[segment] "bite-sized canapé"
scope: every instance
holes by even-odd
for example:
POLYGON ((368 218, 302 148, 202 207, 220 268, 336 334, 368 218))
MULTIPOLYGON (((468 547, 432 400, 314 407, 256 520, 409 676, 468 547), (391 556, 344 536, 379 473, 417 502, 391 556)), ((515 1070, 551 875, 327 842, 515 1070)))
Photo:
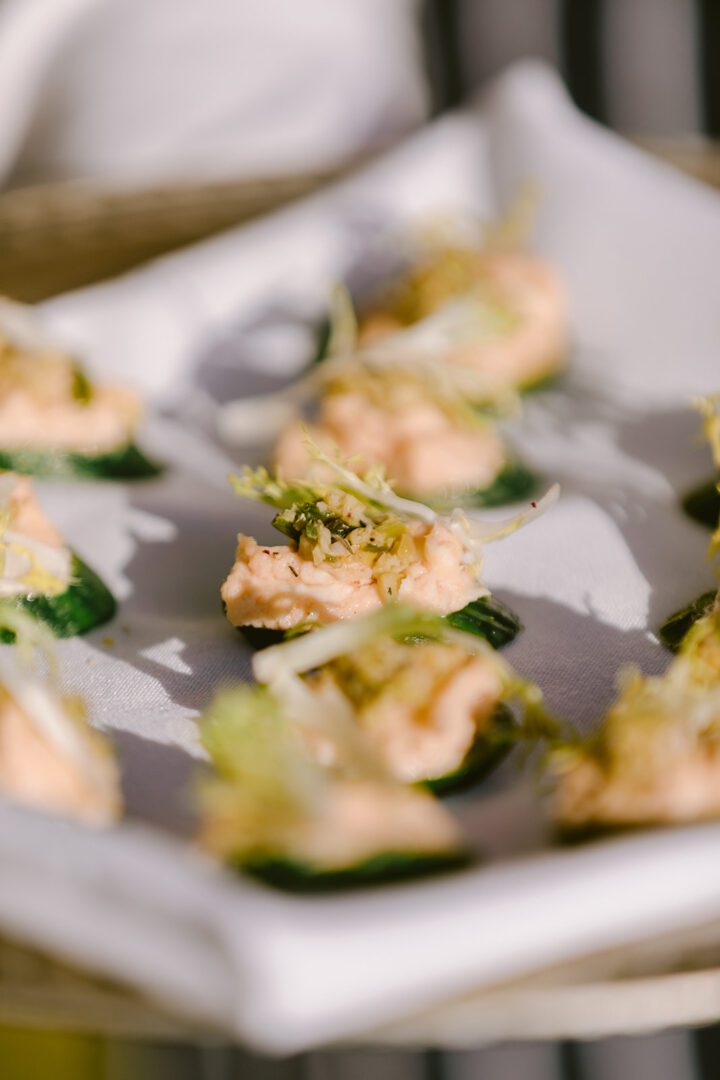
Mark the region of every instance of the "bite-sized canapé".
MULTIPOLYGON (((482 524, 468 519, 459 509, 444 517, 425 505, 399 498, 376 470, 362 478, 314 448, 319 460, 335 471, 336 483, 286 482, 263 469, 247 470, 233 482, 238 495, 267 502, 277 509, 272 524, 289 539, 286 545, 267 546, 242 533, 238 538, 235 562, 220 591, 229 621, 236 627, 260 627, 282 632, 357 617, 398 601, 447 617, 462 613, 470 624, 476 614, 479 633, 487 633, 488 591, 482 579, 483 542, 506 535, 543 509, 544 502, 508 521, 482 524)), ((499 621, 509 613, 497 611, 499 621)))
POLYGON ((431 504, 496 505, 525 497, 532 492, 535 481, 531 473, 513 459, 500 434, 494 416, 474 408, 459 388, 423 366, 374 366, 358 361, 349 361, 343 366, 335 365, 321 392, 314 421, 306 425, 298 418, 286 426, 274 449, 274 466, 287 478, 328 477, 328 471, 317 464, 308 446, 307 432, 324 451, 352 460, 359 469, 380 465, 400 493, 431 504))
POLYGON ((278 884, 310 887, 344 880, 363 881, 438 868, 465 860, 464 845, 454 820, 430 794, 397 782, 382 766, 348 717, 347 702, 336 692, 323 694, 323 709, 317 709, 317 697, 297 678, 290 677, 271 689, 245 686, 219 692, 201 720, 201 737, 216 772, 199 788, 203 822, 200 838, 203 845, 218 856, 278 884), (323 757, 314 750, 320 743, 326 751, 323 757))
POLYGON ((377 346, 409 328, 418 328, 426 323, 434 329, 442 316, 448 324, 442 350, 446 362, 472 368, 497 387, 527 389, 564 369, 569 345, 569 315, 567 294, 558 275, 544 260, 521 251, 442 244, 420 256, 409 270, 361 310, 359 325, 359 347, 377 346))
MULTIPOLYGON (((59 638, 83 633, 105 622, 115 614, 116 606, 113 596, 97 575, 67 547, 57 530, 43 512, 37 501, 29 478, 11 473, 0 473, 0 609, 5 610, 8 606, 24 608, 46 623, 59 638)), ((7 640, 8 634, 0 625, 0 636, 7 640)))
POLYGON ((557 751, 551 759, 558 778, 554 812, 561 829, 571 832, 631 826, 687 823, 720 817, 720 609, 716 606, 693 626, 665 675, 649 679, 632 670, 623 677, 619 697, 604 719, 597 735, 557 751))
MULTIPOLYGON (((531 728, 538 732, 544 719, 539 688, 519 678, 483 639, 452 629, 444 619, 397 605, 389 605, 379 612, 344 623, 337 623, 256 653, 252 665, 257 680, 273 687, 289 675, 300 675, 322 709, 324 700, 340 693, 348 704, 353 719, 369 741, 382 764, 393 777, 405 783, 427 782, 443 788, 479 777, 500 760, 514 742, 531 728), (508 712, 508 702, 520 708, 523 719, 508 712)), ((322 758, 328 757, 322 741, 311 748, 322 758)))
POLYGON ((5 648, 0 655, 0 796, 36 809, 80 820, 91 825, 106 825, 119 815, 121 804, 119 774, 109 743, 88 724, 82 699, 62 694, 50 679, 41 677, 27 666, 23 656, 29 645, 36 644, 46 648, 49 632, 27 614, 5 608, 0 611, 0 625, 5 633, 15 636, 23 648, 23 654, 5 648))
POLYGON ((501 673, 488 657, 469 654, 461 645, 435 641, 423 643, 405 643, 384 637, 334 661, 308 679, 321 698, 323 685, 329 682, 338 687, 352 704, 359 724, 371 740, 388 769, 400 780, 414 782, 442 779, 459 771, 479 736, 490 732, 503 692, 501 673))
POLYGON ((127 387, 104 385, 90 380, 78 360, 46 337, 32 308, 0 297, 0 464, 15 471, 47 475, 131 479, 158 472, 132 442, 142 411, 138 395, 127 387))

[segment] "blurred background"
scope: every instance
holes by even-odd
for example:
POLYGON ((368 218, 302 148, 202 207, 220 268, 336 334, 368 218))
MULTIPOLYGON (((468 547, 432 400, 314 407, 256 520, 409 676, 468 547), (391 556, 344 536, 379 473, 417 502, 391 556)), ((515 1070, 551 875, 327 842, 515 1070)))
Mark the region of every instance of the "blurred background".
POLYGON ((720 165, 706 143, 720 131, 720 81, 716 61, 720 44, 720 9, 714 0, 361 0, 264 0, 25 0, 0 1, 0 289, 33 300, 116 273, 150 257, 238 223, 311 190, 396 141, 434 116, 477 95, 485 81, 518 57, 539 56, 559 68, 577 104, 590 115, 711 181, 720 178, 720 165))
MULTIPOLYGON (((202 0, 0 0, 0 290, 31 301, 105 277, 307 194, 387 148, 441 113, 473 99, 486 81, 518 57, 539 56, 559 69, 575 101, 586 113, 713 184, 720 182, 720 161, 713 141, 720 132, 720 2, 706 0, 202 0)), ((266 1077, 303 1080, 342 1078, 537 1080, 556 1078, 691 1080, 720 1076, 720 1028, 575 1045, 548 1043, 457 1054, 328 1053, 282 1062, 266 1061, 230 1047, 165 1033, 83 1027, 41 1002, 50 969, 37 959, 6 948, 0 974, 0 1070, 2 1080, 45 1076, 58 1080, 266 1077), (18 994, 33 985, 35 1006, 18 1010, 18 994)))

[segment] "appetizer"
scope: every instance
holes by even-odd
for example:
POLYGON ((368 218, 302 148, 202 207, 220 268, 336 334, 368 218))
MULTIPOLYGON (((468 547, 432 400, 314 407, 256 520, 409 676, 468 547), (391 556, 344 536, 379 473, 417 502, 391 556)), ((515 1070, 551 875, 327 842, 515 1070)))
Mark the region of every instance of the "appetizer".
POLYGON ((494 506, 528 497, 537 485, 534 475, 513 456, 498 431, 497 420, 519 412, 519 398, 511 390, 496 387, 474 371, 444 364, 433 339, 429 349, 407 335, 396 335, 390 343, 377 348, 358 349, 356 318, 347 292, 342 287, 333 291, 329 359, 280 391, 228 403, 220 409, 218 425, 222 438, 236 445, 251 444, 278 435, 273 456, 274 467, 290 480, 323 474, 306 446, 305 429, 322 449, 354 460, 359 468, 381 465, 400 493, 435 506, 494 506))
POLYGON ((697 400, 696 404, 703 417, 703 432, 711 448, 714 464, 718 474, 715 478, 691 490, 682 500, 683 509, 697 521, 714 529, 720 524, 720 394, 697 400))
MULTIPOLYGON (((433 346, 446 363, 471 368, 497 388, 530 389, 558 374, 566 366, 569 343, 569 318, 567 293, 555 271, 543 260, 518 249, 516 238, 498 229, 481 247, 440 237, 429 243, 411 259, 411 266, 360 308, 358 343, 361 349, 383 346, 406 335, 408 345, 433 346)), ((318 358, 325 358, 329 335, 326 330, 318 358)))
POLYGON ((396 600, 447 617, 452 624, 485 637, 498 647, 512 639, 520 628, 515 616, 491 597, 482 580, 483 543, 507 535, 541 512, 558 492, 553 488, 539 504, 509 520, 484 524, 470 520, 458 508, 445 517, 425 505, 398 497, 377 468, 361 477, 314 446, 313 453, 337 477, 333 484, 310 481, 287 482, 263 469, 245 469, 242 475, 230 478, 237 495, 266 502, 277 510, 272 523, 289 541, 284 545, 267 546, 244 534, 239 534, 235 562, 220 591, 228 619, 235 628, 272 630, 274 636, 368 613, 396 600))
POLYGON ((92 382, 76 359, 45 338, 30 307, 0 297, 0 468, 42 476, 106 479, 137 479, 158 475, 159 468, 147 459, 133 441, 141 410, 139 399, 133 391, 123 387, 98 385, 92 382))
POLYGON ((355 461, 360 468, 381 465, 400 493, 435 506, 494 506, 528 497, 537 485, 533 474, 510 455, 491 414, 474 409, 459 387, 435 372, 416 364, 374 366, 367 362, 349 360, 345 365, 333 365, 319 401, 315 420, 306 426, 300 417, 286 427, 274 448, 273 466, 287 478, 302 479, 317 473, 317 465, 307 445, 306 429, 320 448, 355 461))
MULTIPOLYGON (((401 783, 424 783, 436 792, 447 791, 481 778, 503 758, 521 734, 540 730, 546 719, 541 707, 542 695, 537 687, 520 679, 485 641, 453 629, 443 618, 390 604, 377 613, 323 628, 254 654, 253 671, 259 682, 274 686, 290 675, 301 677, 322 711, 325 699, 341 695, 386 771, 401 783), (521 707, 523 715, 522 725, 509 710, 509 702, 521 707)), ((313 747, 316 753, 324 755, 322 743, 313 747)))
MULTIPOLYGON (((29 479, 4 472, 0 477, 0 612, 3 618, 8 608, 22 608, 47 624, 56 637, 64 638, 87 632, 112 618, 116 610, 115 600, 100 578, 78 557, 65 546, 61 536, 39 507, 29 479)), ((0 640, 12 640, 12 632, 0 627, 0 640)))
POLYGON ((325 689, 320 710, 317 696, 299 678, 290 676, 269 688, 244 686, 219 692, 201 720, 201 736, 216 774, 201 786, 199 794, 204 821, 199 839, 203 846, 224 860, 275 885, 299 889, 365 883, 451 867, 466 862, 467 855, 454 819, 428 792, 401 784, 384 769, 352 722, 346 700, 330 687, 325 689))
POLYGON ((109 743, 88 724, 82 699, 61 694, 51 678, 42 678, 23 662, 25 653, 32 647, 46 653, 53 640, 50 632, 25 612, 1 608, 0 627, 19 642, 18 647, 0 652, 0 794, 13 801, 44 811, 76 819, 91 825, 107 825, 119 816, 121 805, 119 774, 109 743))
POLYGON ((613 828, 695 822, 720 816, 720 607, 716 604, 691 630, 664 676, 650 679, 631 669, 622 678, 619 696, 594 737, 556 750, 550 757, 558 780, 554 813, 561 830, 570 834, 613 828))

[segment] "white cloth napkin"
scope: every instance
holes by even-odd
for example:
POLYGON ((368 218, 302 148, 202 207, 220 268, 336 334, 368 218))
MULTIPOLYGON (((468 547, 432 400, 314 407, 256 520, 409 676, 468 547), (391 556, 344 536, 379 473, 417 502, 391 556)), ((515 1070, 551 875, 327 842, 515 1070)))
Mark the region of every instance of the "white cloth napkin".
MULTIPOLYGON (((121 753, 131 823, 100 834, 5 806, 0 809, 0 931, 60 953, 266 1049, 287 1052, 339 1038, 461 992, 562 960, 715 918, 720 904, 720 825, 645 835, 569 851, 549 851, 533 794, 509 766, 482 787, 452 803, 486 862, 452 878, 320 899, 291 899, 225 874, 191 851, 183 838, 193 829, 188 790, 197 744, 194 719, 216 684, 247 675, 247 655, 219 613, 217 588, 231 561, 235 531, 270 533, 265 511, 236 503, 224 487, 228 458, 204 430, 168 417, 150 423, 146 438, 175 467, 166 480, 138 486, 42 486, 43 501, 81 553, 107 576, 125 602, 110 630, 60 645, 65 681, 88 695, 94 720, 111 730, 121 753)), ((546 193, 535 244, 564 270, 573 296, 576 342, 568 385, 530 400, 514 436, 525 457, 563 484, 562 500, 543 520, 488 550, 488 583, 521 614, 527 629, 506 653, 521 672, 541 683, 553 708, 584 725, 595 721, 611 698, 617 669, 629 661, 658 672, 668 659, 651 634, 664 615, 711 584, 704 531, 682 517, 676 492, 710 472, 709 455, 695 443, 697 422, 687 406, 691 394, 718 388, 716 267, 720 256, 720 203, 716 195, 653 161, 576 115, 550 71, 524 64, 502 77, 480 108, 441 121, 356 179, 274 216, 104 285, 57 299, 43 308, 50 327, 85 349, 97 371, 130 374, 160 401, 188 404, 199 386, 211 393, 216 375, 241 385, 298 363, 290 344, 296 315, 321 310, 328 285, 375 242, 379 229, 443 207, 487 211, 507 201, 518 182, 535 178, 546 193)))

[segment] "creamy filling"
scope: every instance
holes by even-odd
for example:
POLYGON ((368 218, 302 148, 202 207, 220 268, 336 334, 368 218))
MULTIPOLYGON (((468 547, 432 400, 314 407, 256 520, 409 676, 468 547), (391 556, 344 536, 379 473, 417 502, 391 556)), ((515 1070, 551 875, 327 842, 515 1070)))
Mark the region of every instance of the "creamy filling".
POLYGON ((0 448, 7 450, 40 450, 103 454, 119 449, 129 442, 140 415, 140 404, 137 395, 128 388, 112 386, 96 386, 89 381, 78 362, 49 338, 34 307, 0 298, 0 448))
POLYGON ((660 773, 639 778, 619 771, 609 774, 600 763, 590 758, 578 762, 561 780, 555 799, 554 815, 567 829, 593 825, 620 826, 684 823, 720 817, 720 746, 709 744, 677 757, 660 773))
POLYGON ((89 728, 83 731, 81 719, 68 715, 68 706, 40 684, 15 678, 12 693, 0 687, 0 791, 7 797, 35 808, 79 819, 88 824, 107 824, 118 816, 120 804, 118 771, 113 759, 102 741, 89 728))
POLYGON ((98 455, 113 452, 127 445, 131 440, 139 418, 140 408, 138 398, 130 389, 106 387, 95 390, 92 399, 86 403, 80 403, 66 397, 46 402, 21 389, 0 396, 0 448, 10 450, 24 449, 73 452, 98 455))
POLYGON ((493 658, 470 655, 460 647, 436 643, 409 645, 386 639, 335 662, 320 674, 310 677, 311 685, 333 680, 352 701, 356 721, 368 737, 389 772, 403 783, 411 783, 447 776, 460 768, 479 734, 488 727, 502 695, 502 677, 493 658))
MULTIPOLYGON (((421 498, 439 497, 454 492, 480 491, 490 486, 506 463, 506 452, 498 433, 490 424, 457 425, 433 403, 413 401, 394 405, 391 399, 382 407, 360 393, 347 392, 329 395, 323 399, 317 423, 309 426, 311 437, 327 453, 339 453, 342 458, 351 459, 361 471, 380 464, 396 490, 421 498)), ((296 478, 319 475, 323 479, 332 480, 331 472, 314 461, 307 444, 306 427, 297 421, 285 430, 275 449, 274 464, 285 477, 296 478)))
POLYGON ((409 855, 451 854, 461 848, 459 832, 453 820, 442 807, 430 797, 413 789, 378 785, 366 780, 356 781, 335 781, 330 787, 319 813, 290 827, 280 845, 280 852, 294 859, 305 860, 321 868, 329 870, 350 867, 380 854, 394 853, 409 855))
POLYGON ((302 558, 295 546, 264 547, 248 536, 239 535, 235 563, 221 590, 229 621, 236 626, 247 625, 285 630, 307 623, 323 623, 352 618, 378 609, 388 600, 400 600, 420 609, 445 615, 460 609, 487 592, 465 561, 461 542, 441 524, 427 525, 411 522, 408 526, 419 550, 419 557, 398 575, 396 594, 388 596, 386 587, 371 564, 350 556, 335 561, 327 560, 319 563, 302 558))
MULTIPOLYGON (((450 348, 447 353, 448 362, 476 369, 501 386, 527 386, 564 367, 569 341, 569 303, 564 287, 552 268, 542 261, 526 254, 499 252, 479 257, 476 274, 466 271, 458 281, 458 286, 467 293, 474 287, 483 302, 509 316, 487 325, 487 332, 477 334, 474 340, 450 348)), ((408 315, 414 311, 421 318, 459 294, 451 288, 440 288, 435 293, 431 290, 418 307, 399 311, 376 309, 361 323, 360 344, 376 343, 407 325, 408 315)))

